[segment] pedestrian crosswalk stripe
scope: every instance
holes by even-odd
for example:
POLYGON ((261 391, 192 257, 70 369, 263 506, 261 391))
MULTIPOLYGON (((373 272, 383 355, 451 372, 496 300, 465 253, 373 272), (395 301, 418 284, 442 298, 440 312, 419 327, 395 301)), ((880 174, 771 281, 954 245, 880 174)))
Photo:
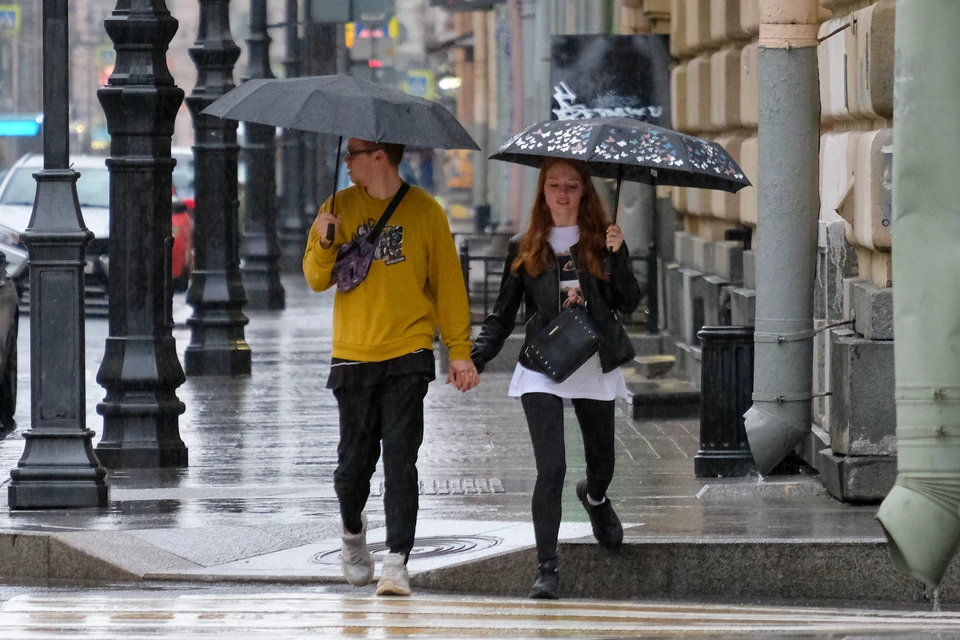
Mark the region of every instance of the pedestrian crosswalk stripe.
POLYGON ((0 639, 39 640, 88 637, 109 640, 132 637, 189 639, 219 637, 239 638, 270 634, 270 640, 305 638, 345 638, 373 633, 379 637, 496 637, 501 638, 564 637, 636 637, 693 635, 802 633, 960 633, 960 613, 946 612, 755 606, 686 605, 565 600, 548 602, 472 597, 420 595, 402 599, 344 596, 328 594, 162 594, 130 595, 120 592, 91 594, 79 592, 66 594, 18 595, 0 606, 0 639))

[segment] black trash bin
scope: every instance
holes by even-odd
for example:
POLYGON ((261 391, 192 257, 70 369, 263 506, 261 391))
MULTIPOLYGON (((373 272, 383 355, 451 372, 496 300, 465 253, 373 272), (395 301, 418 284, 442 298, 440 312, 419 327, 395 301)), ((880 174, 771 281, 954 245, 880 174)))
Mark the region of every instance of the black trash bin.
POLYGON ((732 477, 748 475, 756 470, 745 432, 744 415, 752 404, 754 356, 753 328, 737 326, 705 326, 699 332, 702 351, 701 376, 700 449, 694 460, 695 476, 700 477, 732 477))

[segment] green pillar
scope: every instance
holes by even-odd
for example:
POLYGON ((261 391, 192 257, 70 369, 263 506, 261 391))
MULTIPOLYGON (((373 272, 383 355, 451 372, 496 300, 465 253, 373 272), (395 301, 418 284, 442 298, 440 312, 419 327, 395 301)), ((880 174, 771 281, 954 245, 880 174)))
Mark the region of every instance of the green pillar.
POLYGON ((879 508, 878 517, 888 538, 896 568, 932 586, 938 585, 960 542, 960 303, 956 279, 960 269, 960 155, 960 121, 955 113, 960 102, 960 44, 955 33, 960 24, 960 4, 954 0, 897 0, 894 134, 893 215, 892 219, 898 470, 897 483, 879 508))

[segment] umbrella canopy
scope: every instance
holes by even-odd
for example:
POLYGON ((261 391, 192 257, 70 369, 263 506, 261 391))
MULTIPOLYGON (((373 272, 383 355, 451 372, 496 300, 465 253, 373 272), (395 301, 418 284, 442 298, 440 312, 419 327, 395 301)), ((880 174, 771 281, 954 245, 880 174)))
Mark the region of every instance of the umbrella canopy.
POLYGON ((719 144, 630 118, 599 118, 540 122, 509 138, 491 158, 535 167, 539 167, 545 157, 557 157, 588 162, 593 176, 651 184, 721 190, 734 193, 751 184, 735 161, 719 144))
POLYGON ((385 143, 393 143, 422 148, 461 149, 480 150, 477 145, 452 114, 442 105, 349 75, 340 74, 286 79, 256 79, 245 82, 213 102, 201 113, 228 119, 385 143))

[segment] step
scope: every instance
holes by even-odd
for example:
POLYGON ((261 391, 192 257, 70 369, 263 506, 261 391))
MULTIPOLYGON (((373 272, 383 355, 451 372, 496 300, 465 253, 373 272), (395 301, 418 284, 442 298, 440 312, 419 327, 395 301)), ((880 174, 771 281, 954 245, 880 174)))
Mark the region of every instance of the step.
POLYGON ((664 419, 695 418, 699 416, 701 398, 699 390, 687 381, 673 378, 667 378, 651 380, 639 380, 631 376, 627 378, 627 397, 618 399, 618 407, 631 419, 664 419))
MULTIPOLYGON (((623 546, 613 552, 602 549, 590 537, 576 542, 560 542, 558 553, 561 560, 561 589, 563 598, 593 598, 623 600, 666 599, 766 602, 801 602, 890 603, 931 606, 934 595, 921 583, 898 572, 893 566, 885 539, 879 538, 850 539, 821 537, 782 539, 767 537, 761 528, 755 538, 669 538, 644 535, 642 526, 625 532, 623 546)), ((534 549, 526 549, 416 574, 410 581, 416 588, 445 592, 524 597, 537 562, 534 549)), ((939 603, 953 605, 960 601, 960 567, 952 566, 939 589, 939 603)))
POLYGON ((656 355, 647 355, 635 357, 633 367, 636 372, 643 378, 648 379, 663 378, 672 370, 676 362, 675 355, 658 354, 656 355))

